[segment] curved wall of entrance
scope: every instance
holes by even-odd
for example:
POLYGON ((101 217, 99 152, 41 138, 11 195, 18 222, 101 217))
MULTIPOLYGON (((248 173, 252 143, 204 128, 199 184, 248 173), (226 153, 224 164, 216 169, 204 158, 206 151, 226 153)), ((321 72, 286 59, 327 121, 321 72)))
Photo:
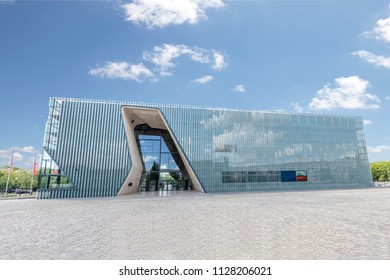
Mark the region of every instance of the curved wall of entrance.
POLYGON ((142 125, 148 125, 150 128, 158 130, 166 130, 172 139, 181 161, 192 183, 194 190, 204 192, 204 190, 191 167, 185 155, 178 144, 172 132, 162 114, 158 109, 146 108, 127 106, 122 106, 121 111, 126 133, 127 140, 130 153, 131 163, 131 169, 125 181, 119 191, 117 195, 123 195, 137 192, 140 186, 141 180, 144 173, 144 165, 141 153, 137 143, 136 128, 142 125))

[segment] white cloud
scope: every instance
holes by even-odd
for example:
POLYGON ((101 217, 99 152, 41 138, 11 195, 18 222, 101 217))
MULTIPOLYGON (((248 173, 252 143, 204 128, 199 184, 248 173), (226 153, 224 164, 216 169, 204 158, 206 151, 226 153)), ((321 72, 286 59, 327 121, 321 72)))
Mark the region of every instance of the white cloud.
POLYGON ((150 156, 144 156, 143 159, 145 163, 156 161, 157 161, 158 157, 150 156))
POLYGON ((109 62, 104 66, 95 68, 90 70, 89 73, 90 75, 104 78, 108 78, 112 79, 117 78, 127 80, 133 80, 138 82, 142 82, 147 78, 153 78, 154 74, 147 68, 141 63, 139 64, 131 64, 121 61, 123 62, 109 62))
POLYGON ((209 75, 205 75, 207 76, 204 76, 200 78, 194 80, 193 82, 199 84, 204 84, 210 82, 213 78, 213 77, 209 75))
POLYGON ((372 147, 368 147, 368 152, 375 153, 380 153, 386 151, 390 151, 390 146, 386 145, 378 145, 380 146, 372 147))
POLYGON ((164 45, 154 47, 153 51, 145 51, 143 54, 143 59, 147 60, 155 65, 161 76, 169 76, 173 74, 169 70, 177 65, 173 64, 173 60, 183 55, 187 55, 194 61, 205 64, 205 63, 209 63, 209 58, 206 51, 202 49, 198 48, 191 48, 185 45, 181 45, 163 44, 164 45))
POLYGON ((178 25, 186 23, 192 24, 196 24, 200 19, 207 20, 206 11, 209 8, 216 8, 216 9, 224 7, 224 4, 222 0, 146 0, 133 0, 132 3, 126 3, 121 6, 125 12, 126 20, 136 24, 145 24, 150 30, 157 27, 161 28, 170 25, 178 25))
POLYGON ((173 61, 183 55, 186 55, 193 61, 204 64, 208 64, 212 63, 210 58, 210 54, 214 56, 215 62, 212 67, 217 70, 221 70, 222 68, 226 67, 226 63, 224 63, 223 55, 216 51, 212 50, 212 51, 203 49, 196 47, 191 47, 184 45, 163 44, 159 46, 155 46, 152 51, 147 51, 143 52, 143 59, 150 62, 156 66, 156 71, 158 71, 161 76, 171 76, 173 72, 169 71, 177 65, 173 61))
POLYGON ((245 91, 245 86, 242 84, 238 84, 240 85, 236 85, 233 89, 233 91, 240 93, 244 93, 245 91))
POLYGON ((361 51, 356 51, 352 53, 352 55, 356 55, 363 59, 364 59, 370 63, 371 63, 377 66, 377 67, 381 66, 386 68, 390 68, 390 57, 379 56, 372 53, 368 51, 364 50, 359 50, 361 51))
POLYGON ((37 152, 35 151, 33 146, 24 146, 22 147, 15 147, 16 152, 17 151, 30 153, 37 152))
POLYGON ((12 153, 13 148, 14 148, 14 154, 13 156, 14 166, 16 166, 29 169, 33 168, 34 160, 35 160, 35 156, 37 156, 37 162, 39 165, 40 159, 40 157, 41 153, 39 153, 35 150, 33 146, 22 146, 24 147, 11 147, 7 149, 0 150, 0 166, 7 165, 9 165, 11 161, 12 153), (32 155, 30 154, 35 153, 36 155, 32 155))
POLYGON ((214 55, 214 65, 211 67, 215 70, 219 71, 227 67, 227 63, 224 60, 224 56, 219 52, 215 52, 214 55))
POLYGON ((304 112, 304 108, 302 108, 298 102, 295 102, 291 103, 291 106, 293 106, 294 110, 298 112, 298 113, 302 113, 304 112))
POLYGON ((142 57, 145 62, 153 64, 150 69, 142 63, 136 64, 131 64, 125 61, 113 62, 107 62, 106 65, 97 67, 89 70, 90 75, 99 77, 112 79, 117 78, 127 80, 133 80, 138 82, 142 82, 146 80, 156 81, 158 75, 162 77, 172 75, 172 69, 176 67, 179 57, 184 56, 190 57, 190 60, 203 64, 207 64, 215 70, 220 70, 226 67, 227 65, 224 61, 224 57, 220 52, 213 50, 208 50, 196 47, 191 47, 181 44, 176 45, 172 44, 163 44, 154 47, 152 51, 144 51, 142 57))
POLYGON ((314 97, 309 105, 309 109, 320 110, 330 110, 339 108, 346 109, 375 109, 380 108, 378 104, 380 101, 377 96, 366 92, 370 85, 368 81, 362 79, 357 76, 350 76, 348 77, 342 77, 335 79, 335 87, 333 88, 328 84, 318 91, 315 97, 314 97))
MULTIPOLYGON (((236 153, 213 153, 213 160, 217 162, 234 162, 235 167, 242 166, 253 166, 258 159, 265 154, 274 155, 275 150, 266 148, 270 146, 276 141, 281 138, 283 133, 279 132, 274 132, 268 129, 260 129, 254 124, 257 122, 251 122, 237 123, 237 120, 231 115, 222 114, 214 115, 210 118, 200 122, 207 129, 212 129, 215 131, 220 131, 220 133, 213 136, 212 142, 210 148, 214 150, 217 146, 222 148, 227 144, 244 142, 248 137, 247 131, 251 131, 251 137, 255 138, 253 153, 247 154, 243 156, 236 153), (230 131, 223 130, 218 128, 224 127, 226 123, 230 123, 232 127, 230 131)), ((252 116, 253 120, 255 120, 257 116, 252 116)), ((209 150, 205 150, 205 153, 209 153, 209 150)))
POLYGON ((390 96, 386 96, 385 99, 385 100, 389 100, 390 102, 390 96))
POLYGON ((7 150, 0 150, 0 158, 5 159, 11 158, 11 152, 10 152, 7 150))
POLYGON ((19 152, 15 152, 14 155, 14 159, 13 157, 14 161, 19 162, 23 161, 23 155, 19 152))
MULTIPOLYGON (((5 160, 6 164, 9 165, 11 161, 12 153, 12 149, 7 149, 9 150, 0 150, 0 158, 5 160)), ((23 161, 23 156, 20 152, 16 151, 15 150, 13 157, 13 161, 15 162, 19 162, 23 161)))
POLYGON ((363 120, 363 124, 366 125, 370 125, 374 123, 370 120, 363 120))
POLYGON ((194 47, 192 50, 190 47, 184 46, 188 49, 184 51, 183 54, 188 54, 193 61, 198 62, 203 64, 207 64, 211 62, 210 61, 208 54, 207 55, 208 51, 197 47, 194 47))
MULTIPOLYGON (((388 18, 379 19, 376 26, 373 30, 372 32, 376 34, 376 38, 379 40, 382 40, 388 43, 390 43, 390 17, 386 17, 388 18)), ((389 8, 390 10, 390 6, 389 4, 389 8)))

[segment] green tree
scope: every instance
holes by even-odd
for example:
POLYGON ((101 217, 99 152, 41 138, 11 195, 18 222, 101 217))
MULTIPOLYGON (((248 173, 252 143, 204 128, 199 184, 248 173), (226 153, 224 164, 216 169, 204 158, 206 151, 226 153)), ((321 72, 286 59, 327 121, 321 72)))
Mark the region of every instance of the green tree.
POLYGON ((177 180, 181 179, 181 173, 176 171, 171 171, 173 172, 169 172, 170 176, 176 181, 179 181, 177 180))
POLYGON ((18 169, 13 172, 14 178, 14 187, 18 187, 23 189, 27 189, 30 188, 31 182, 31 173, 32 171, 24 169, 18 169))
POLYGON ((385 161, 387 162, 377 162, 371 163, 371 168, 372 176, 374 181, 379 181, 381 182, 386 181, 390 181, 390 161, 385 161))
POLYGON ((0 192, 4 192, 6 187, 6 185, 8 174, 7 170, 3 169, 1 170, 0 171, 0 192))
MULTIPOLYGON (((9 189, 14 188, 30 189, 31 185, 32 170, 25 169, 16 167, 14 167, 10 175, 10 178, 8 187, 9 189)), ((8 168, 6 167, 0 170, 0 191, 4 193, 6 186, 8 178, 8 168)), ((34 176, 33 183, 32 187, 35 188, 37 187, 37 176, 34 176)))
POLYGON ((155 188, 156 192, 158 190, 159 176, 160 176, 159 172, 160 168, 159 164, 154 161, 152 167, 151 167, 149 172, 147 176, 146 189, 146 191, 150 191, 149 185, 150 181, 155 181, 155 188))

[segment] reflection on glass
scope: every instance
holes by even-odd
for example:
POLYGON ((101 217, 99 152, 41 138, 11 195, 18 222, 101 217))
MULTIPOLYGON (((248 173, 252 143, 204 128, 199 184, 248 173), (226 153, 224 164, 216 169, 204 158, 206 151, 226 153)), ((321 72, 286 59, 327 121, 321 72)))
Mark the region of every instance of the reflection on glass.
POLYGON ((135 130, 139 149, 143 160, 144 173, 140 185, 140 191, 148 191, 188 189, 190 182, 189 177, 177 148, 172 138, 167 130, 157 129, 150 128, 147 124, 137 126, 135 130))

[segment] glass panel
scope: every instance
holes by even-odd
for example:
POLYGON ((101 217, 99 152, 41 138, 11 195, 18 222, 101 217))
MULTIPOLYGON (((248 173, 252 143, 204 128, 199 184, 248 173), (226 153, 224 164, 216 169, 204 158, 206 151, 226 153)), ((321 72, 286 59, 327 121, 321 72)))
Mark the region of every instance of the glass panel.
POLYGON ((169 190, 188 189, 189 183, 189 179, 183 163, 176 146, 168 131, 159 129, 152 129, 146 124, 137 126, 135 130, 139 149, 142 156, 144 167, 144 176, 141 178, 140 191, 148 191, 169 190))

